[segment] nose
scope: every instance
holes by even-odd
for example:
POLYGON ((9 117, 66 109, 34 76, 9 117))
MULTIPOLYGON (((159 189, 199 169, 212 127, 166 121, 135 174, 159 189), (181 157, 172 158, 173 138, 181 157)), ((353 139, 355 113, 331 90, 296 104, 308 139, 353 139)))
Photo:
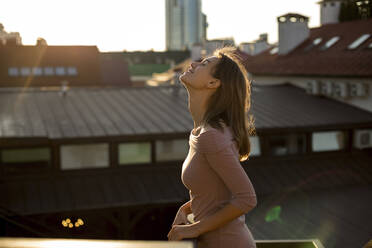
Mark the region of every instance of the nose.
POLYGON ((191 65, 192 68, 195 68, 197 64, 197 62, 192 62, 191 65))

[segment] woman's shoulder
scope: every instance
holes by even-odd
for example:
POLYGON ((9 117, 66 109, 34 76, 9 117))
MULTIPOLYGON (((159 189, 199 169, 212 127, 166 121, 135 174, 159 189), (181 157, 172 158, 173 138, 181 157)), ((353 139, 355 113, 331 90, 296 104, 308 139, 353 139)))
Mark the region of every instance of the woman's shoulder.
POLYGON ((224 126, 222 130, 209 126, 205 126, 200 128, 199 132, 197 135, 193 135, 194 141, 198 149, 202 152, 208 153, 217 152, 231 142, 230 136, 228 132, 228 128, 224 126))

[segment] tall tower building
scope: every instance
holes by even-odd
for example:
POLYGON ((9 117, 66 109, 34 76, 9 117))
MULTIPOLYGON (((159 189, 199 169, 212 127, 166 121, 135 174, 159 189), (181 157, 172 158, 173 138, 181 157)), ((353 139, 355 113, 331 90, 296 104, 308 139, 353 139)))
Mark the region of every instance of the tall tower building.
POLYGON ((166 50, 179 50, 190 49, 195 44, 199 44, 203 43, 206 39, 206 27, 207 29, 206 17, 201 11, 201 0, 166 0, 166 50))

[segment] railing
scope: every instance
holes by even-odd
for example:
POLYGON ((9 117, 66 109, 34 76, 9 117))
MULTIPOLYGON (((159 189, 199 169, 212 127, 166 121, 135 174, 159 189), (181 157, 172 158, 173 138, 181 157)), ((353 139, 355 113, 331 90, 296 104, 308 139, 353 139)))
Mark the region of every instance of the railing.
MULTIPOLYGON (((0 248, 69 248, 73 247, 86 248, 196 248, 195 243, 191 241, 128 241, 106 240, 80 239, 61 239, 39 238, 0 238, 0 248)), ((309 239, 307 240, 256 240, 257 248, 325 248, 318 239, 309 239)))
POLYGON ((192 241, 127 241, 105 240, 79 239, 50 239, 28 238, 0 238, 0 248, 70 248, 74 247, 83 248, 196 248, 192 241))
POLYGON ((317 239, 303 239, 301 240, 255 240, 257 248, 324 248, 324 247, 321 242, 317 239))

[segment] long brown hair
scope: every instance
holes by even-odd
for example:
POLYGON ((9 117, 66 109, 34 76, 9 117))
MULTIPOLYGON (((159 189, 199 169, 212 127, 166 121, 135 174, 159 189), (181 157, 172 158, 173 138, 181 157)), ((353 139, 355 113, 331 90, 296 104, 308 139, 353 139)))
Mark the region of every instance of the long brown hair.
POLYGON ((212 70, 212 76, 217 79, 219 79, 221 83, 213 95, 209 98, 206 111, 203 117, 203 123, 223 131, 221 120, 232 129, 233 135, 237 143, 239 151, 239 160, 242 161, 248 159, 251 148, 249 139, 249 135, 253 135, 255 131, 252 115, 248 114, 250 107, 251 83, 248 78, 248 74, 240 59, 236 48, 232 47, 224 47, 215 51, 214 54, 219 60, 212 70))

